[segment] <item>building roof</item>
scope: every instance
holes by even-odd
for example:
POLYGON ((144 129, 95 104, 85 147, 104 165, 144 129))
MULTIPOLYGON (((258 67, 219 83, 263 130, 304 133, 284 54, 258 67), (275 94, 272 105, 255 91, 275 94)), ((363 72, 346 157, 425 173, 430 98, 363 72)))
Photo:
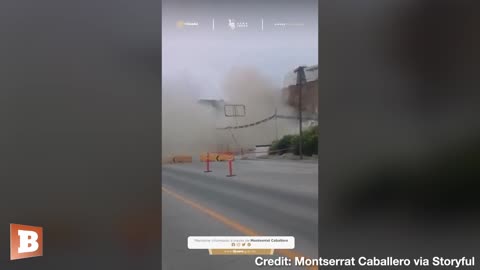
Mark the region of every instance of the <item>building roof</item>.
POLYGON ((217 109, 223 109, 223 107, 225 104, 224 100, 210 99, 201 99, 197 101, 199 102, 197 103, 213 107, 217 109))

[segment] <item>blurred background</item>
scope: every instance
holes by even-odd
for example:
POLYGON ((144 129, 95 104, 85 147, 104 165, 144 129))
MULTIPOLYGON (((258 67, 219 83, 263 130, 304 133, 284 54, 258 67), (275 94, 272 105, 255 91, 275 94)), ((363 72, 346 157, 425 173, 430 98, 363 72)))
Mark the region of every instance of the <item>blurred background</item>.
POLYGON ((161 145, 161 46, 161 5, 160 1, 31 1, 6 1, 0 3, 0 106, 1 110, 0 153, 0 269, 150 269, 160 267, 161 205, 160 177, 161 145), (44 257, 9 262, 9 222, 44 227, 44 257))
POLYGON ((319 73, 320 81, 319 104, 319 244, 319 255, 348 257, 352 255, 397 256, 472 256, 478 248, 479 191, 480 150, 479 91, 479 3, 470 1, 374 1, 319 1, 319 73))

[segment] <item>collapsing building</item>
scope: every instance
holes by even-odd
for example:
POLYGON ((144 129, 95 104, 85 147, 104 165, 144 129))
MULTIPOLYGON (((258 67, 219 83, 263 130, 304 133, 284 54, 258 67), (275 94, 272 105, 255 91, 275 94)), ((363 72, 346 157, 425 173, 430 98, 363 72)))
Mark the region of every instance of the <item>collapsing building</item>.
MULTIPOLYGON (((319 89, 318 78, 318 64, 313 66, 307 67, 305 69, 306 84, 302 91, 302 112, 303 112, 312 117, 316 117, 318 113, 318 93, 319 89)), ((293 70, 285 76, 282 92, 284 102, 293 108, 298 111, 299 105, 299 91, 300 87, 297 84, 297 73, 293 70)))
MULTIPOLYGON (((279 89, 275 104, 267 104, 261 105, 257 103, 247 104, 243 104, 246 115, 245 117, 229 117, 226 108, 231 106, 229 102, 222 100, 204 99, 197 101, 209 108, 211 117, 216 124, 215 147, 211 147, 212 151, 227 151, 239 152, 245 150, 255 149, 256 146, 263 145, 270 145, 272 141, 277 140, 285 135, 298 133, 298 107, 299 89, 296 84, 297 80, 297 75, 293 70, 285 76, 282 89, 279 89), (265 106, 262 110, 257 106, 265 106), (251 111, 255 111, 253 116, 251 111)), ((318 66, 305 67, 306 84, 302 91, 302 101, 303 123, 304 127, 310 126, 317 123, 318 103, 318 66)))

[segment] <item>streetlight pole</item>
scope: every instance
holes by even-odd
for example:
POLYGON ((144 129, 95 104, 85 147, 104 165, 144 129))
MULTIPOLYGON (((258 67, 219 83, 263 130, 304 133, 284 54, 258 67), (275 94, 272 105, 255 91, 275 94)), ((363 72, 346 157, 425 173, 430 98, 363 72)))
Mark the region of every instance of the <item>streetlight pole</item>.
POLYGON ((302 121, 302 89, 306 82, 305 70, 306 66, 299 66, 295 71, 297 74, 297 83, 296 85, 299 92, 298 94, 299 98, 298 106, 299 116, 299 152, 300 160, 304 159, 303 158, 303 142, 302 121))

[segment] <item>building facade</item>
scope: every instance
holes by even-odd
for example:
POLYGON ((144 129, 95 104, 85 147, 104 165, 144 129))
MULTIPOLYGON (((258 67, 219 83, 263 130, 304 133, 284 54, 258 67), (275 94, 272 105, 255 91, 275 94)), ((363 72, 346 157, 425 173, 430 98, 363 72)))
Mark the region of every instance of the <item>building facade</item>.
MULTIPOLYGON (((319 89, 318 78, 318 65, 316 65, 305 68, 305 73, 307 82, 305 87, 302 90, 302 112, 313 115, 318 115, 318 93, 319 89)), ((282 92, 283 98, 285 103, 290 106, 296 110, 298 110, 299 104, 299 87, 295 84, 297 84, 297 73, 291 70, 285 77, 282 92)))

